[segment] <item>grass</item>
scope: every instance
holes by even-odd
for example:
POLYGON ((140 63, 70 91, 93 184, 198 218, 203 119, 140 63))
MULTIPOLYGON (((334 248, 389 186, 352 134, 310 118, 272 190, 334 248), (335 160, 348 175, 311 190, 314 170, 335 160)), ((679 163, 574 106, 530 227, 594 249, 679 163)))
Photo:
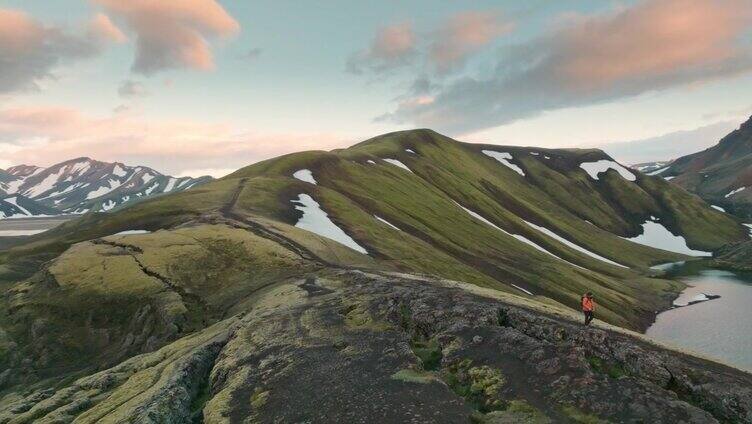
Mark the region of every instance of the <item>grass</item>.
MULTIPOLYGON (((73 246, 50 265, 48 271, 13 287, 4 307, 16 312, 2 323, 0 334, 0 352, 6 338, 18 343, 20 351, 39 349, 44 346, 55 346, 46 357, 46 362, 37 364, 38 368, 51 370, 63 366, 73 369, 109 362, 139 352, 144 346, 121 347, 120 341, 143 333, 154 339, 165 341, 203 328, 219 319, 239 302, 251 299, 256 291, 268 284, 306 273, 315 268, 295 254, 279 245, 245 230, 219 225, 204 225, 140 235, 106 237, 106 243, 85 242, 73 246), (34 337, 30 337, 32 324, 34 337)), ((47 371, 40 371, 41 378, 47 371)))
POLYGON ((421 361, 422 368, 427 371, 433 371, 440 368, 442 357, 441 349, 436 340, 432 339, 428 341, 412 341, 410 345, 413 352, 421 361))
POLYGON ((418 371, 410 369, 403 369, 393 374, 390 378, 397 380, 411 383, 426 384, 434 382, 439 380, 433 373, 422 371, 418 371))
MULTIPOLYGON (((684 257, 624 241, 619 235, 633 235, 643 220, 650 215, 660 216, 670 227, 683 231, 690 243, 707 249, 735 239, 740 226, 692 196, 658 178, 641 178, 633 184, 610 172, 596 183, 577 167, 580 161, 598 159, 596 150, 546 150, 549 161, 522 148, 462 144, 427 129, 386 134, 347 149, 331 152, 305 152, 283 156, 246 167, 224 178, 187 191, 145 201, 109 214, 92 214, 64 224, 0 254, 0 284, 7 286, 23 279, 76 243, 130 229, 155 230, 174 227, 226 209, 237 194, 233 211, 250 218, 303 246, 325 262, 344 267, 374 268, 431 274, 521 295, 510 283, 525 287, 537 295, 576 308, 581 293, 594 290, 599 300, 599 319, 630 328, 642 328, 655 311, 665 306, 665 296, 680 289, 675 282, 645 278, 640 271, 657 262, 680 260, 684 257), (361 255, 330 240, 292 227, 300 216, 290 201, 302 192, 312 195, 335 223, 369 251, 370 256, 361 255), (523 218, 549 229, 583 247, 634 268, 630 270, 615 267, 578 252, 524 224, 523 218), (587 269, 577 268, 540 251, 468 215, 455 201, 509 232, 523 236, 561 258, 587 269), (510 152, 527 174, 525 178, 479 152, 486 148, 510 152), (308 184, 290 177, 294 171, 304 168, 311 169, 319 185, 308 184), (380 160, 389 157, 399 159, 415 172, 409 172, 380 160), (398 231, 374 218, 375 214, 402 229, 398 231), (404 152, 408 147, 418 154, 404 152)), ((244 294, 237 281, 245 279, 261 282, 288 275, 291 253, 272 249, 262 239, 250 237, 244 241, 212 236, 199 247, 187 243, 161 243, 145 237, 152 245, 142 260, 160 273, 183 282, 189 290, 214 289, 212 302, 244 294), (243 258, 251 243, 260 246, 259 251, 272 250, 247 261, 243 258)), ((149 280, 134 275, 135 287, 121 287, 132 267, 127 257, 108 261, 109 270, 123 270, 122 281, 113 280, 112 294, 141 289, 149 280)), ((92 262, 90 271, 80 271, 93 293, 98 289, 94 275, 104 271, 92 262)), ((184 236, 177 231, 159 236, 176 240, 184 236)))

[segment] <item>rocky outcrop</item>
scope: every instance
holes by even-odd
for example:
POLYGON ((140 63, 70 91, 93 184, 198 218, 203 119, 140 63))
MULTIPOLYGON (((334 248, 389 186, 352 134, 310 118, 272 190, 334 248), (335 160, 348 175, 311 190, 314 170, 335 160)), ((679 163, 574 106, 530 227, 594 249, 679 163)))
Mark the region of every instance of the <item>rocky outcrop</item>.
POLYGON ((732 244, 725 246, 715 252, 714 257, 711 263, 715 267, 745 272, 752 271, 752 241, 747 242, 732 244))
POLYGON ((307 278, 268 286, 253 296, 243 312, 172 343, 155 352, 136 356, 114 367, 58 388, 7 395, 0 401, 1 423, 60 422, 146 423, 199 422, 213 423, 262 422, 500 423, 625 422, 743 423, 752 421, 752 376, 736 369, 657 346, 639 336, 604 325, 585 328, 565 309, 463 284, 407 275, 331 269, 311 273, 307 278))

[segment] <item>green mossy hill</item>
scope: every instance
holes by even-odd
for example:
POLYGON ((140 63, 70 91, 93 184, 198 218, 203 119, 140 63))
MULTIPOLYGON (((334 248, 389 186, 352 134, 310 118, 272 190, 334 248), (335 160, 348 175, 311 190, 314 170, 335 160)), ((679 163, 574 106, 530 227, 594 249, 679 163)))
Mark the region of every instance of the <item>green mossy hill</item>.
MULTIPOLYGON (((102 366, 110 366, 133 355, 152 351, 180 337, 193 333, 248 308, 254 301, 253 295, 271 285, 293 278, 299 278, 322 267, 320 263, 305 258, 282 242, 259 236, 248 229, 219 224, 201 224, 140 235, 112 236, 76 244, 32 277, 9 288, 0 302, 4 313, 0 319, 0 369, 13 369, 0 384, 22 383, 30 384, 41 379, 58 377, 62 369, 68 372, 95 369, 102 366)), ((311 244, 313 251, 322 246, 326 249, 322 256, 345 257, 355 254, 342 246, 294 228, 288 232, 296 233, 302 244, 311 244)))
POLYGON ((205 423, 266 422, 495 423, 539 423, 672 422, 698 423, 745 422, 752 412, 752 376, 732 368, 655 346, 638 336, 600 326, 583 327, 565 307, 546 306, 519 297, 474 286, 402 274, 323 269, 301 278, 281 281, 244 297, 252 302, 203 329, 182 336, 153 351, 146 352, 100 370, 80 373, 63 380, 7 389, 0 395, 0 423, 205 423), (416 339, 425 341, 421 348, 441 351, 441 358, 426 371, 424 357, 414 351, 416 339), (602 372, 617 365, 624 373, 602 372), (351 312, 356 311, 358 325, 353 325, 351 312), (385 325, 360 325, 367 322, 385 325))
POLYGON ((707 250, 748 238, 745 229, 726 215, 712 209, 696 197, 659 178, 638 174, 636 182, 628 181, 611 169, 595 180, 579 167, 579 163, 609 158, 600 150, 557 150, 465 144, 428 130, 416 130, 386 134, 345 149, 328 152, 303 152, 275 158, 241 169, 226 177, 184 192, 148 200, 112 214, 90 214, 0 253, 0 286, 25 279, 74 243, 100 238, 128 229, 160 230, 198 223, 224 221, 234 225, 242 225, 273 239, 285 238, 286 246, 321 264, 354 267, 382 267, 408 272, 437 275, 494 289, 548 299, 576 308, 582 292, 596 289, 600 302, 600 319, 634 329, 644 329, 653 319, 655 311, 668 307, 673 296, 682 287, 676 282, 647 278, 649 265, 687 259, 685 256, 636 244, 622 238, 638 235, 642 223, 654 216, 674 232, 685 236, 690 247, 707 250), (312 197, 336 225, 368 251, 367 257, 345 248, 332 248, 337 243, 291 227, 302 217, 294 203, 302 193, 312 197), (488 155, 483 150, 510 154, 510 161, 524 176, 488 155), (293 178, 295 171, 310 170, 317 184, 293 178))

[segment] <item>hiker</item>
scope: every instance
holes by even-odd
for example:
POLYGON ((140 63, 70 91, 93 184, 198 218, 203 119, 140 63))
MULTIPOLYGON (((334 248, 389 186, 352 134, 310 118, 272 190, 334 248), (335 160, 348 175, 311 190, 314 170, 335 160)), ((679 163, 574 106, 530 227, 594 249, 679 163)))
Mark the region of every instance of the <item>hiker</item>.
POLYGON ((582 296, 581 301, 582 310, 585 318, 584 322, 585 326, 590 324, 594 317, 594 313, 595 305, 592 292, 588 292, 582 296))

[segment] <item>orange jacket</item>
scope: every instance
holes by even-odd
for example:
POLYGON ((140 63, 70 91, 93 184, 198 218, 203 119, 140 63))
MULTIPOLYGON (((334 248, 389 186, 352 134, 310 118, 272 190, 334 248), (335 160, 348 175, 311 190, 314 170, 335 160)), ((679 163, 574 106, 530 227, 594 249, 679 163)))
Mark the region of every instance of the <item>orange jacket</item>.
POLYGON ((595 305, 593 299, 585 296, 583 296, 582 301, 582 310, 585 311, 594 311, 595 307, 595 305))

